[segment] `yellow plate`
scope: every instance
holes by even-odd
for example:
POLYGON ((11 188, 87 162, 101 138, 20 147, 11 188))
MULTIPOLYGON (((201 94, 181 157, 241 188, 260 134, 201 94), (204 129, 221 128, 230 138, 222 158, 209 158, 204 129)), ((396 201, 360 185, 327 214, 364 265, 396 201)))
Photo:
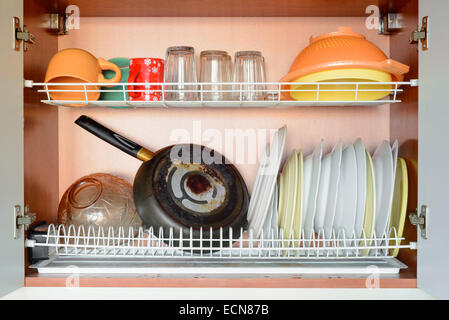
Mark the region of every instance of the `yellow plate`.
MULTIPOLYGON (((398 237, 402 237, 403 233, 406 216, 408 196, 408 179, 406 163, 403 158, 398 158, 395 180, 393 198, 391 214, 390 223, 390 228, 396 228, 398 237)), ((394 257, 398 256, 399 248, 394 249, 390 250, 390 254, 394 257)), ((395 245, 395 241, 391 241, 389 245, 395 245)), ((394 235, 391 233, 390 237, 394 235)))
POLYGON ((284 184, 285 176, 284 171, 286 166, 284 164, 284 168, 280 175, 278 179, 279 194, 278 211, 278 230, 281 226, 281 222, 283 215, 285 211, 285 188, 284 184))
MULTIPOLYGON (((283 211, 282 213, 280 212, 280 227, 284 233, 279 236, 289 240, 292 235, 293 229, 293 221, 295 209, 295 204, 297 189, 297 179, 296 179, 298 168, 298 159, 295 151, 294 150, 284 166, 283 175, 284 183, 281 189, 284 189, 283 194, 285 194, 284 199, 284 203, 282 207, 283 211)), ((283 246, 288 247, 290 243, 290 240, 284 242, 283 246)))
MULTIPOLYGON (((365 234, 366 239, 371 239, 373 235, 375 224, 375 205, 376 201, 375 186, 375 178, 373 164, 372 159, 370 154, 366 150, 366 158, 367 178, 366 197, 365 210, 365 214, 363 227, 365 234)), ((369 252, 369 248, 362 251, 362 255, 367 256, 369 252)), ((365 245, 365 241, 362 240, 359 245, 363 246, 365 245)), ((371 243, 371 241, 367 241, 366 244, 368 247, 371 243)))
POLYGON ((368 101, 377 100, 386 96, 392 91, 392 85, 380 85, 375 82, 392 82, 391 74, 386 72, 372 69, 353 68, 351 69, 337 69, 318 72, 297 78, 292 82, 320 82, 320 90, 317 100, 317 85, 291 85, 290 90, 313 90, 315 91, 297 92, 290 92, 290 95, 293 99, 301 101, 368 101), (324 84, 327 82, 366 82, 367 84, 358 85, 358 92, 356 98, 356 85, 336 85, 324 84), (371 90, 373 89, 377 90, 382 89, 382 91, 359 91, 362 90, 371 90), (322 90, 341 90, 339 91, 321 91, 322 90), (351 90, 349 91, 340 91, 342 90, 351 90))
POLYGON ((288 182, 288 173, 289 163, 290 157, 284 164, 282 172, 279 179, 280 179, 279 192, 278 214, 278 225, 279 229, 283 228, 284 218, 286 211, 287 196, 288 190, 287 186, 288 182))

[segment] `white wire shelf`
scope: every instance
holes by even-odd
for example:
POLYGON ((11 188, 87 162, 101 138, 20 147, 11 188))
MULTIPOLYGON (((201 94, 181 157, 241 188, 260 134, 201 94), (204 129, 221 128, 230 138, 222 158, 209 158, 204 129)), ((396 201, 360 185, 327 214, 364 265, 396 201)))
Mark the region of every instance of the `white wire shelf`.
POLYGON ((347 237, 342 230, 338 232, 334 230, 329 237, 325 237, 324 230, 320 230, 309 238, 304 238, 304 231, 301 237, 284 237, 282 230, 271 230, 269 235, 262 235, 260 239, 254 238, 252 230, 246 231, 242 229, 237 232, 238 237, 232 237, 232 228, 228 233, 220 228, 220 237, 212 238, 212 230, 200 230, 200 236, 194 237, 193 230, 170 230, 167 235, 162 228, 156 231, 152 228, 146 229, 141 227, 137 230, 120 228, 115 230, 111 228, 106 229, 90 226, 86 227, 82 226, 76 228, 72 225, 67 227, 63 225, 50 225, 46 234, 36 235, 38 240, 27 240, 26 247, 48 247, 51 256, 93 257, 116 258, 130 257, 134 259, 147 258, 163 258, 172 260, 189 258, 195 261, 200 261, 209 259, 226 261, 230 259, 244 260, 249 261, 254 259, 289 260, 299 260, 377 259, 393 258, 392 250, 405 248, 416 249, 416 242, 404 243, 404 238, 398 236, 395 228, 390 229, 388 233, 378 237, 374 233, 372 237, 367 237, 363 229, 361 236, 352 235, 347 237), (222 236, 227 233, 229 237, 222 236))
POLYGON ((105 83, 36 83, 30 80, 25 80, 25 87, 39 87, 38 92, 46 94, 46 99, 42 99, 41 102, 56 106, 67 106, 80 105, 88 107, 171 108, 176 107, 180 108, 215 107, 229 108, 234 107, 252 107, 273 108, 311 106, 348 106, 355 105, 372 106, 390 103, 397 103, 401 102, 398 95, 403 92, 402 86, 418 86, 418 80, 398 82, 314 82, 272 82, 256 83, 240 82, 208 83, 204 82, 190 83, 151 83, 151 88, 149 83, 119 83, 114 89, 101 87, 105 83), (158 101, 148 100, 141 101, 129 99, 129 93, 138 92, 149 93, 161 92, 161 96, 158 101), (120 93, 124 99, 116 100, 91 100, 88 95, 96 93, 120 93), (79 95, 78 99, 66 100, 52 100, 51 94, 67 93, 79 95), (166 98, 170 94, 184 95, 193 93, 197 98, 182 101, 166 98), (375 100, 362 100, 365 93, 380 92, 385 93, 385 97, 375 100), (332 93, 347 93, 348 98, 335 101, 325 95, 332 93), (289 97, 290 93, 305 93, 308 100, 293 100, 289 97), (146 89, 128 89, 128 85, 137 86, 146 86, 146 89), (285 87, 291 85, 299 86, 294 89, 285 87), (209 97, 215 95, 214 100, 209 97), (225 99, 216 98, 217 94, 220 97, 225 99))

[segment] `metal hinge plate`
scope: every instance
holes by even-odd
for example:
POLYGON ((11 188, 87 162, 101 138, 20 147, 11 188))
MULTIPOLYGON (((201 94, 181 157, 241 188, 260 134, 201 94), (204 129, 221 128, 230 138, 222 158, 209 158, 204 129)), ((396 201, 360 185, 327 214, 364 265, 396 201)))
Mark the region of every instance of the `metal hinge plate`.
POLYGON ((26 231, 29 227, 36 219, 36 215, 33 213, 29 213, 29 207, 25 206, 24 212, 22 214, 22 208, 20 205, 16 205, 15 207, 14 205, 14 239, 16 239, 20 238, 22 228, 26 231))
POLYGON ((386 35, 395 34, 393 33, 400 32, 404 27, 404 15, 400 13, 390 13, 392 12, 385 14, 379 16, 379 34, 386 35))
POLYGON ((67 35, 68 33, 68 29, 67 20, 68 16, 67 14, 63 15, 62 15, 58 13, 50 13, 49 16, 49 29, 56 33, 58 35, 67 35))
POLYGON ((427 226, 426 222, 428 210, 428 208, 425 204, 421 206, 421 211, 419 215, 418 216, 417 211, 410 214, 409 217, 411 224, 415 226, 419 226, 421 236, 423 239, 427 239, 427 226))
POLYGON ((14 45, 13 43, 14 50, 19 51, 20 49, 20 43, 23 42, 23 50, 27 52, 28 46, 28 44, 34 44, 35 40, 35 38, 33 34, 27 29, 26 25, 23 25, 23 31, 20 25, 20 20, 18 17, 14 17, 13 19, 14 41, 14 45))
POLYGON ((429 18, 430 17, 426 16, 422 18, 422 25, 420 29, 418 30, 413 31, 410 37, 410 43, 412 44, 416 44, 421 41, 422 49, 424 51, 426 51, 429 47, 429 37, 428 30, 429 18))

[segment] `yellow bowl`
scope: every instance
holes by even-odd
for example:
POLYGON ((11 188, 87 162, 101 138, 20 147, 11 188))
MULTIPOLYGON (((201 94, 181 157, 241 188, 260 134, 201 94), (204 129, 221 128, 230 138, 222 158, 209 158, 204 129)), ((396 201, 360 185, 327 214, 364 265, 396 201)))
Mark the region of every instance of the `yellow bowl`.
POLYGON ((349 69, 337 69, 318 72, 297 78, 292 82, 320 82, 320 91, 317 95, 317 85, 291 85, 289 90, 314 90, 312 91, 290 91, 290 95, 293 99, 301 101, 368 101, 377 100, 386 96, 392 91, 392 85, 376 84, 376 82, 391 82, 392 78, 391 74, 387 72, 372 69, 354 68, 349 69), (356 97, 356 84, 350 84, 346 85, 324 84, 327 82, 367 82, 367 84, 358 84, 358 91, 356 97), (321 91, 323 90, 339 90, 337 91, 321 91), (378 91, 362 91, 365 90, 374 90, 378 91))

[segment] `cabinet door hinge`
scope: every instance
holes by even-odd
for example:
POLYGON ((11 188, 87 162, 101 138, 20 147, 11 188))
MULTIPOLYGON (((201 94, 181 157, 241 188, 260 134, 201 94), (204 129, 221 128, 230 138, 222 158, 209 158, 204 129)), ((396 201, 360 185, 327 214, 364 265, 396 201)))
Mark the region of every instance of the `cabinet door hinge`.
POLYGON ((67 19, 69 16, 68 14, 50 13, 49 16, 49 29, 53 31, 55 34, 60 35, 67 35, 69 30, 68 29, 67 19))
POLYGON ((35 38, 33 34, 27 29, 26 25, 23 25, 23 31, 20 25, 20 20, 18 17, 14 17, 13 20, 14 28, 13 26, 14 34, 14 50, 19 51, 20 49, 20 43, 23 42, 23 50, 27 52, 28 46, 28 44, 34 44, 35 40, 35 38))
POLYGON ((404 27, 404 15, 400 13, 396 13, 391 12, 384 14, 380 14, 379 19, 379 34, 386 35, 390 35, 401 31, 404 27))
POLYGON ((22 212, 22 208, 20 205, 16 205, 15 207, 14 205, 14 239, 16 239, 20 238, 21 231, 22 227, 24 230, 28 230, 29 226, 36 220, 36 214, 32 213, 29 213, 29 205, 25 206, 24 212, 22 212))
POLYGON ((416 44, 419 42, 421 42, 423 52, 424 51, 426 51, 429 47, 429 35, 428 30, 429 18, 430 17, 426 16, 422 18, 422 25, 420 29, 412 32, 410 38, 410 44, 416 44))
POLYGON ((421 208, 420 214, 418 216, 418 210, 415 212, 410 213, 409 217, 411 224, 415 226, 419 226, 421 236, 423 239, 427 239, 427 228, 426 222, 428 210, 428 208, 426 205, 422 205, 421 208))

